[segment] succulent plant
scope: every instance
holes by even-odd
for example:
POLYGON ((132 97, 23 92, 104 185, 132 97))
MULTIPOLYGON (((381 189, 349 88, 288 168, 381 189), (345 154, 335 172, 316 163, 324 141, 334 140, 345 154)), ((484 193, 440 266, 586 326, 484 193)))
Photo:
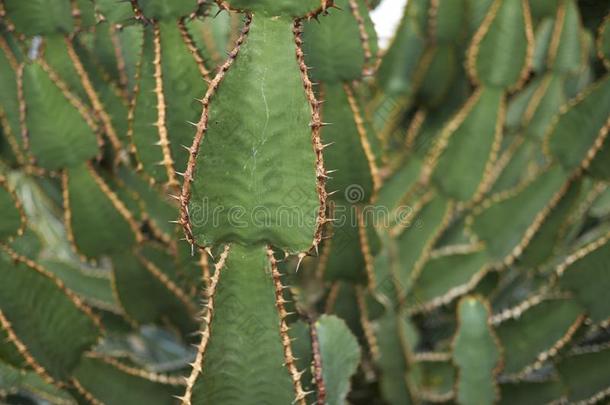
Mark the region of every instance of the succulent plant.
POLYGON ((380 49, 370 13, 380 2, 368 0, 53 0, 0 0, 0 387, 0 401, 8 403, 99 404, 424 404, 603 403, 610 395, 610 302, 603 296, 610 287, 607 265, 610 261, 610 4, 571 0, 409 0, 389 48, 380 49))

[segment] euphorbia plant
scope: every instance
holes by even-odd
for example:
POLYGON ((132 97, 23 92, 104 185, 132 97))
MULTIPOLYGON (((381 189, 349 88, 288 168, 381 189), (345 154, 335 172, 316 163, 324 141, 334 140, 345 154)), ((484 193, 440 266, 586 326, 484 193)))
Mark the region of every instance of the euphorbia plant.
POLYGON ((10 403, 157 404, 240 404, 601 403, 609 396, 608 275, 610 192, 608 187, 610 6, 601 2, 566 0, 410 0, 390 47, 380 51, 369 13, 379 2, 364 0, 54 0, 1 0, 0 13, 0 400, 10 403))

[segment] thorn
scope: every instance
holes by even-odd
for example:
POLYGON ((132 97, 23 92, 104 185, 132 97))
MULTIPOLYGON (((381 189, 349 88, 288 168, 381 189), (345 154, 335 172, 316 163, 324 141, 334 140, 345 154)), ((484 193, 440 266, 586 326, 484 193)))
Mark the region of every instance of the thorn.
POLYGON ((204 249, 211 258, 214 259, 214 256, 213 255, 210 247, 208 247, 204 248, 204 249))
POLYGON ((181 224, 181 221, 179 220, 171 220, 167 222, 170 222, 168 223, 177 224, 181 224))
POLYGON ((185 172, 183 172, 175 171, 175 174, 181 177, 184 177, 185 176, 185 172))
POLYGON ((168 196, 170 196, 172 198, 176 200, 181 201, 181 196, 176 195, 172 194, 168 194, 168 196))
POLYGON ((224 11, 223 7, 222 9, 221 7, 218 12, 212 17, 215 18, 223 12, 221 11, 224 11))
POLYGON ((198 124, 191 121, 189 121, 187 120, 186 122, 191 125, 195 127, 198 127, 198 124))
POLYGON ((339 192, 341 190, 335 190, 331 192, 329 192, 328 191, 327 196, 331 196, 339 192))
POLYGON ((298 256, 298 262, 296 267, 296 271, 294 272, 298 272, 298 271, 303 259, 306 257, 306 253, 299 253, 298 256))

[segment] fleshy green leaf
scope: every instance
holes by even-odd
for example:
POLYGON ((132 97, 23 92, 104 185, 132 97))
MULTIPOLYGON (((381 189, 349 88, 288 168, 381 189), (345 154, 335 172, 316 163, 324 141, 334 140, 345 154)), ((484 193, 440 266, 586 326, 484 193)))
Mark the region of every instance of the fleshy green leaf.
POLYGON ((138 4, 141 8, 143 13, 146 17, 158 20, 168 19, 169 20, 175 19, 179 17, 186 16, 193 12, 197 9, 198 2, 195 0, 174 0, 170 1, 158 0, 139 0, 138 4))
POLYGON ((193 390, 192 403, 197 405, 202 404, 252 405, 264 403, 291 403, 294 399, 294 391, 285 362, 279 328, 280 323, 275 303, 274 289, 265 248, 257 247, 244 247, 234 243, 229 249, 229 254, 224 268, 220 268, 219 280, 213 303, 214 311, 210 332, 209 343, 205 353, 202 375, 198 377, 193 390))
POLYGON ((433 17, 432 36, 435 40, 441 43, 459 43, 464 36, 464 30, 465 26, 467 5, 465 0, 456 0, 447 2, 441 1, 430 7, 437 7, 430 11, 433 17))
POLYGON ((63 186, 65 199, 64 204, 67 209, 66 220, 74 243, 78 251, 88 257, 95 257, 129 248, 136 240, 138 230, 137 225, 127 209, 115 193, 110 190, 108 186, 99 175, 91 164, 86 164, 65 172, 63 186))
POLYGON ((430 258, 421 269, 421 273, 414 283, 411 293, 407 296, 407 301, 410 307, 416 309, 434 307, 450 302, 458 296, 472 289, 484 274, 486 270, 489 258, 486 252, 479 248, 475 248, 474 250, 452 254, 443 254, 430 258))
MULTIPOLYGON (((169 405, 175 404, 175 397, 182 388, 153 381, 117 368, 116 366, 101 359, 93 357, 84 357, 80 362, 73 375, 79 386, 100 402, 107 405, 134 404, 169 405)), ((77 389, 75 393, 81 393, 77 389)))
POLYGON ((356 371, 361 358, 360 348, 356 339, 352 334, 344 321, 334 316, 325 315, 315 322, 314 327, 316 327, 320 346, 320 352, 322 363, 322 370, 326 391, 326 402, 330 405, 337 405, 344 404, 350 387, 350 380, 352 376, 356 371))
POLYGON ((421 10, 421 1, 418 0, 408 1, 404 15, 396 32, 392 43, 384 55, 378 71, 377 78, 380 88, 389 95, 401 95, 405 94, 409 95, 413 89, 412 76, 418 64, 420 57, 424 50, 425 43, 424 33, 425 27, 419 27, 416 21, 416 17, 418 14, 425 14, 425 10, 421 10))
POLYGON ((74 399, 67 393, 43 380, 39 375, 31 371, 27 371, 15 368, 0 361, 0 395, 18 393, 23 393, 48 400, 52 403, 63 404, 75 404, 74 399))
POLYGON ((588 154, 593 149, 602 129, 606 125, 610 111, 610 74, 606 76, 588 88, 564 109, 555 121, 545 140, 547 144, 547 149, 567 170, 573 170, 582 165, 585 159, 589 159, 588 154))
MULTIPOLYGON (((409 378, 411 387, 416 387, 419 399, 426 400, 432 402, 439 402, 453 397, 453 393, 456 377, 456 370, 453 364, 447 360, 445 354, 439 353, 439 359, 427 359, 419 360, 413 364, 407 374, 407 378, 409 378)), ((432 355, 436 355, 437 353, 432 353, 432 355)))
POLYGON ((530 61, 528 55, 533 44, 533 37, 529 7, 529 2, 512 0, 495 0, 490 7, 469 48, 467 66, 470 75, 473 80, 491 86, 504 88, 517 86, 527 73, 530 61))
POLYGON ((467 0, 467 8, 470 13, 469 23, 470 33, 475 33, 484 20, 491 7, 495 0, 467 0))
POLYGON ((295 56, 295 44, 291 26, 281 19, 274 20, 254 16, 248 36, 210 103, 208 129, 201 143, 194 170, 189 211, 193 233, 198 244, 208 246, 229 240, 250 244, 265 241, 292 253, 309 249, 315 233, 319 203, 316 179, 316 156, 313 149, 310 125, 311 114, 295 56), (300 151, 290 158, 285 157, 285 150, 300 151), (207 225, 210 220, 216 220, 214 228, 207 225), (272 36, 275 41, 266 41, 272 36))
POLYGON ((532 2, 531 6, 531 10, 533 18, 537 20, 546 17, 553 16, 557 8, 558 4, 560 0, 540 0, 535 2, 532 2))
POLYGON ((255 12, 259 12, 267 16, 278 16, 301 17, 320 8, 322 3, 318 0, 283 0, 279 1, 275 0, 229 0, 224 2, 236 9, 247 10, 255 12))
POLYGON ((160 183, 177 183, 175 171, 184 171, 188 158, 188 154, 181 145, 189 145, 192 141, 194 127, 188 122, 197 122, 202 106, 197 100, 202 98, 207 87, 196 63, 181 35, 178 22, 171 21, 156 23, 153 27, 145 29, 143 47, 138 69, 138 77, 135 103, 133 105, 133 117, 131 135, 137 159, 143 166, 144 171, 160 183))
POLYGON ((570 299, 552 299, 543 301, 521 312, 517 312, 519 315, 500 323, 496 326, 496 332, 507 354, 503 372, 507 374, 517 374, 523 371, 527 366, 535 366, 536 362, 544 361, 566 344, 583 321, 583 311, 579 304, 570 299))
POLYGON ((292 340, 292 347, 293 353, 296 358, 297 368, 304 371, 304 373, 301 378, 304 390, 309 391, 313 391, 315 388, 312 373, 312 367, 313 355, 310 325, 311 324, 304 321, 298 321, 290 325, 289 334, 292 340))
POLYGON ((595 403, 602 400, 608 396, 609 386, 607 377, 609 372, 610 362, 610 349, 606 349, 592 352, 574 355, 564 358, 557 366, 560 375, 566 386, 567 395, 570 402, 575 403, 582 401, 591 403, 595 403))
POLYGON ((26 367, 26 362, 23 356, 20 354, 15 345, 10 339, 7 331, 0 326, 0 360, 10 365, 18 368, 22 368, 26 367))
POLYGON ((137 194, 141 203, 143 206, 143 210, 147 217, 148 221, 152 222, 159 231, 171 237, 174 235, 176 226, 169 221, 175 221, 179 216, 176 201, 171 199, 166 191, 162 190, 158 187, 151 186, 144 177, 129 168, 123 166, 118 169, 118 176, 125 185, 127 189, 137 194))
POLYGON ((459 67, 457 59, 457 51, 453 45, 446 45, 440 44, 436 46, 428 48, 422 57, 422 61, 415 75, 414 80, 417 86, 417 98, 423 107, 438 107, 446 98, 458 76, 459 67))
POLYGON ((419 212, 415 213, 413 218, 409 218, 409 226, 401 233, 395 237, 395 241, 397 250, 397 259, 400 270, 397 275, 397 279, 401 293, 405 293, 411 289, 413 285, 413 280, 416 279, 424 260, 439 236, 439 231, 443 226, 453 206, 446 200, 440 196, 434 196, 419 212))
POLYGON ((380 351, 380 357, 377 362, 380 369, 380 389, 384 399, 391 405, 409 405, 413 403, 411 399, 405 376, 408 366, 405 355, 403 346, 405 341, 410 341, 414 346, 416 342, 405 337, 412 337, 410 333, 414 328, 410 328, 406 317, 400 316, 392 311, 388 311, 378 322, 378 343, 380 351))
POLYGON ((305 23, 303 37, 306 62, 312 69, 311 75, 313 80, 334 83, 344 82, 360 79, 365 68, 371 63, 371 59, 375 57, 376 44, 374 43, 377 37, 369 37, 366 42, 354 39, 361 38, 359 23, 354 14, 352 4, 356 5, 355 10, 366 26, 373 26, 365 8, 360 7, 364 2, 360 0, 340 0, 334 2, 340 9, 329 10, 328 16, 323 16, 320 22, 312 21, 305 23), (361 15, 362 10, 367 14, 361 15))
POLYGON ((548 51, 555 23, 554 19, 550 18, 545 18, 537 24, 535 34, 535 46, 532 64, 533 64, 532 69, 535 73, 539 74, 545 71, 547 67, 548 51))
POLYGON ((363 284, 366 279, 366 266, 378 249, 378 239, 371 222, 375 219, 371 216, 364 218, 362 211, 363 207, 354 205, 338 200, 331 204, 333 215, 337 220, 328 231, 333 235, 332 240, 326 241, 322 246, 323 273, 324 279, 330 281, 343 280, 363 284))
POLYGON ((31 63, 24 66, 23 79, 23 89, 25 102, 27 107, 26 122, 30 140, 30 150, 38 165, 46 169, 53 170, 64 168, 72 168, 94 157, 98 152, 98 146, 94 130, 88 122, 87 113, 82 104, 77 108, 67 97, 75 97, 62 91, 43 68, 40 63, 31 63))
POLYGON ((606 293, 610 285, 610 277, 607 270, 608 259, 610 261, 610 243, 608 242, 609 236, 608 235, 592 242, 572 255, 559 267, 558 272, 560 274, 559 285, 564 289, 574 292, 576 301, 583 305, 586 310, 589 317, 595 322, 600 322, 606 319, 610 316, 610 305, 609 300, 601 299, 606 293))
POLYGON ((20 261, 14 263, 4 250, 0 255, 0 271, 3 281, 0 285, 0 304, 1 312, 15 334, 38 364, 44 368, 49 375, 58 380, 66 380, 77 364, 82 353, 97 342, 99 331, 94 320, 80 302, 76 301, 73 294, 65 289, 48 271, 36 265, 20 261), (54 325, 51 331, 48 325, 54 325))
POLYGON ((372 156, 367 154, 366 146, 370 147, 365 133, 360 133, 357 120, 364 119, 357 104, 358 113, 357 117, 349 102, 357 103, 352 90, 349 86, 342 83, 323 85, 323 90, 325 102, 323 106, 323 119, 332 124, 322 129, 321 135, 325 143, 333 144, 324 151, 325 165, 331 170, 337 170, 326 183, 328 190, 337 190, 338 198, 346 199, 351 203, 368 203, 373 192, 373 178, 369 159, 374 160, 372 156), (359 192, 356 198, 351 198, 348 193, 355 190, 359 192))
POLYGON ((543 263, 553 255, 561 238, 564 236, 566 223, 578 200, 581 195, 581 182, 577 180, 570 184, 568 189, 554 206, 544 222, 538 230, 524 250, 520 259, 520 264, 524 266, 534 268, 543 263))
POLYGON ((508 383, 500 385, 501 395, 500 405, 511 405, 517 403, 525 405, 538 405, 542 403, 549 403, 560 399, 564 394, 565 389, 559 380, 550 380, 541 382, 530 382, 508 383))
POLYGON ((115 0, 95 0, 95 6, 96 10, 102 14, 106 20, 112 23, 124 23, 133 17, 133 12, 132 5, 128 2, 118 2, 115 0))
POLYGON ((59 32, 67 33, 73 31, 73 21, 70 0, 55 0, 51 2, 40 0, 23 1, 19 0, 5 0, 4 3, 8 16, 15 25, 17 30, 27 35, 44 35, 59 32))
POLYGON ((549 73, 543 77, 532 98, 528 104, 522 119, 525 136, 538 140, 542 140, 549 126, 562 105, 566 102, 566 97, 563 86, 564 82, 560 76, 549 73))
POLYGON ((513 149, 503 152, 510 154, 510 158, 507 164, 502 170, 494 182, 490 193, 492 196, 504 192, 509 192, 518 188, 520 184, 524 184, 542 171, 545 165, 543 154, 539 143, 520 135, 513 139, 513 143, 507 147, 513 149))
POLYGON ((395 209, 401 204, 405 204, 404 197, 407 192, 413 188, 419 178, 421 167, 421 161, 415 157, 414 157, 407 160, 400 168, 396 169, 392 176, 385 180, 382 188, 380 189, 378 199, 377 201, 379 205, 387 207, 389 209, 395 209))
POLYGON ((494 162, 501 135, 500 131, 505 109, 504 91, 493 88, 483 88, 473 95, 463 108, 445 128, 437 147, 432 153, 431 159, 439 161, 434 169, 433 180, 444 194, 462 201, 469 200, 483 191, 490 166, 494 162))
POLYGON ((554 196, 562 190, 566 180, 563 170, 557 166, 553 166, 533 179, 515 188, 508 193, 504 193, 495 198, 493 196, 488 200, 483 202, 480 208, 474 211, 473 217, 469 219, 470 228, 485 242, 488 253, 496 260, 502 260, 510 254, 517 255, 521 253, 524 244, 530 243, 525 232, 533 226, 540 226, 544 220, 540 215, 552 201, 554 196))
POLYGON ((114 285, 118 299, 129 317, 142 324, 157 322, 168 321, 175 324, 183 333, 188 334, 196 330, 194 319, 196 310, 194 305, 182 289, 160 268, 154 263, 130 251, 113 255, 114 285))
POLYGON ((547 62, 552 70, 561 73, 577 73, 581 68, 583 64, 583 57, 584 53, 582 49, 581 38, 581 20, 576 0, 563 0, 559 2, 553 35, 557 35, 559 31, 559 38, 552 37, 550 42, 548 58, 547 62))
POLYGON ((458 378, 456 386, 457 392, 457 403, 462 404, 494 404, 498 397, 498 390, 495 378, 500 365, 502 354, 493 330, 489 323, 489 307, 486 301, 478 297, 468 296, 461 300, 458 306, 458 314, 459 326, 453 342, 453 360, 458 369, 458 378))
POLYGON ((57 260, 44 260, 40 263, 52 273, 62 280, 64 284, 82 298, 85 302, 91 306, 116 312, 120 311, 112 289, 110 274, 105 274, 101 271, 89 270, 85 270, 76 266, 72 263, 65 262, 57 260))

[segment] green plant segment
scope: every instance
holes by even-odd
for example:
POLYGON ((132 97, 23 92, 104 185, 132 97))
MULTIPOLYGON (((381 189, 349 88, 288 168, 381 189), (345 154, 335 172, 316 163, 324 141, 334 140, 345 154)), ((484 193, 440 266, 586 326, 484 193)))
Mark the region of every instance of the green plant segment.
POLYGON ((371 16, 378 2, 369 0, 55 0, 0 0, 0 402, 11 404, 300 404, 483 404, 605 403, 610 395, 610 304, 608 300, 610 249, 610 4, 570 0, 409 0, 389 47, 381 49, 371 16))
POLYGON ((461 403, 493 403, 495 399, 497 390, 495 379, 500 357, 500 350, 497 343, 497 339, 488 325, 490 310, 485 306, 485 302, 475 297, 470 297, 462 300, 458 305, 458 327, 453 345, 454 355, 454 362, 458 370, 459 382, 456 387, 457 393, 457 401, 461 403))

